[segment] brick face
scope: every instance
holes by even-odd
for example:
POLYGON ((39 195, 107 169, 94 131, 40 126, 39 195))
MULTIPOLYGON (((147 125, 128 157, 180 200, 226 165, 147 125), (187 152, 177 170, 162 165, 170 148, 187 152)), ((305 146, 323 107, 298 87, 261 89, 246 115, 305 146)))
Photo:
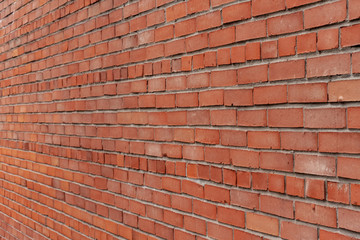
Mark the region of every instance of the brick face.
POLYGON ((359 211, 360 199, 360 104, 359 0, 165 0, 17 1, 3 0, 0 5, 0 237, 4 239, 192 239, 360 239, 359 211))

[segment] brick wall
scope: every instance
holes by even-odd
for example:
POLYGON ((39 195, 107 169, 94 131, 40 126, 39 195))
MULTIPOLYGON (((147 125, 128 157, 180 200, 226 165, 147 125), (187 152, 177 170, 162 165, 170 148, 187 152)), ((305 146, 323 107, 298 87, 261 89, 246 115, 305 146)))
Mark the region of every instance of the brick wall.
POLYGON ((174 239, 178 240, 227 239, 339 239, 360 239, 360 0, 354 0, 131 0, 50 0, 2 0, 0 4, 0 228, 0 239, 174 239))

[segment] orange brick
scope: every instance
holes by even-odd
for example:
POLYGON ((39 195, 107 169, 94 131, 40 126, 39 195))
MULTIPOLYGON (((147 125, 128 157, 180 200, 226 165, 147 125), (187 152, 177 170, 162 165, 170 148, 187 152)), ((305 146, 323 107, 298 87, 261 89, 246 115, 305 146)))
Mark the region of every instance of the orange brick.
POLYGON ((271 18, 267 20, 268 28, 268 32, 269 36, 282 34, 295 32, 299 31, 303 29, 303 13, 301 12, 297 12, 295 13, 289 14, 271 18))
POLYGON ((336 209, 334 208, 317 205, 308 203, 300 202, 295 202, 295 216, 297 220, 301 220, 302 221, 325 226, 332 227, 336 227, 336 209))
POLYGON ((250 2, 246 2, 242 3, 236 4, 223 8, 222 11, 223 22, 226 23, 236 21, 243 20, 247 19, 251 17, 251 6, 250 2))
POLYGON ((317 27, 329 24, 340 22, 346 19, 346 1, 342 0, 338 1, 333 3, 330 3, 312 8, 308 9, 304 11, 304 23, 305 29, 317 27))
POLYGON ((275 236, 279 236, 279 220, 275 218, 270 217, 249 212, 247 215, 246 219, 247 223, 247 228, 260 232, 261 232, 275 236))

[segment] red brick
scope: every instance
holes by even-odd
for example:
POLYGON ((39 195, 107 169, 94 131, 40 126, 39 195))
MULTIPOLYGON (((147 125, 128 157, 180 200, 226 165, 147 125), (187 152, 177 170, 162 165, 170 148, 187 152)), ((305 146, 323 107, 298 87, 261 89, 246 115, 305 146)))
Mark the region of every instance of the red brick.
POLYGON ((130 32, 132 32, 140 30, 146 28, 146 16, 141 16, 143 17, 138 17, 131 20, 130 21, 130 32))
POLYGON ((293 170, 293 156, 292 154, 288 154, 272 152, 261 152, 260 155, 260 167, 264 169, 274 170, 281 171, 292 172, 293 170))
POLYGON ((261 57, 262 59, 277 58, 278 56, 278 42, 276 41, 266 41, 268 42, 263 42, 261 45, 261 57))
POLYGON ((336 227, 337 223, 336 222, 336 209, 334 208, 317 205, 308 203, 299 202, 295 202, 295 216, 297 220, 299 220, 310 223, 317 224, 330 227, 336 227))
POLYGON ((358 220, 360 216, 360 212, 359 212, 352 210, 340 208, 338 210, 338 222, 339 228, 341 228, 357 232, 360 232, 360 223, 358 220))
POLYGON ((239 227, 244 228, 245 224, 245 216, 244 212, 239 210, 218 206, 217 209, 217 217, 218 221, 224 223, 239 227))
POLYGON ((184 218, 184 227, 186 230, 201 234, 206 234, 206 223, 204 220, 197 218, 185 215, 184 218))
POLYGON ((223 183, 226 184, 234 186, 236 186, 236 179, 237 181, 236 171, 234 170, 227 169, 223 169, 223 183))
POLYGON ((260 209, 263 213, 264 212, 279 216, 292 219, 294 218, 293 203, 292 201, 270 196, 262 195, 260 197, 260 209))
POLYGON ((224 105, 227 106, 250 106, 253 104, 252 101, 252 90, 250 89, 243 89, 239 90, 225 90, 224 95, 224 105))
POLYGON ((228 130, 221 130, 221 143, 222 145, 231 146, 246 146, 246 132, 242 131, 228 130))
POLYGON ((304 12, 304 23, 305 29, 307 29, 326 25, 343 21, 346 17, 347 12, 346 5, 346 1, 342 0, 332 3, 330 3, 319 6, 313 8, 307 9, 304 12))
POLYGON ((286 178, 286 193, 289 195, 293 196, 304 197, 304 179, 288 176, 286 178))
POLYGON ((205 185, 204 191, 205 193, 205 199, 216 202, 225 203, 229 203, 230 201, 230 191, 227 189, 222 188, 210 185, 205 185))
POLYGON ((155 8, 156 4, 155 5, 155 0, 149 0, 151 1, 146 0, 142 0, 140 1, 139 2, 139 12, 143 12, 149 10, 153 8, 155 8))
POLYGON ((281 149, 292 150, 312 151, 316 151, 318 148, 317 143, 318 138, 316 133, 310 132, 281 132, 281 149))
POLYGON ((136 15, 139 11, 138 10, 138 2, 131 4, 124 7, 124 18, 126 18, 130 16, 136 15))
POLYGON ((149 43, 154 42, 154 31, 152 30, 150 31, 145 31, 138 34, 138 44, 141 45, 149 43))
POLYGON ((252 177, 252 185, 253 189, 257 190, 261 190, 265 191, 268 190, 268 174, 266 173, 257 172, 253 172, 251 173, 252 177))
POLYGON ((360 153, 360 134, 358 133, 336 132, 323 132, 319 133, 319 151, 322 152, 326 152, 347 153, 360 153))
POLYGON ((166 21, 169 22, 183 17, 186 16, 187 12, 186 7, 186 3, 184 2, 182 2, 167 8, 166 11, 166 21))
POLYGON ((349 3, 348 7, 349 15, 349 19, 351 20, 360 18, 360 3, 356 0, 350 0, 349 3))
POLYGON ((196 27, 198 31, 200 31, 212 28, 217 27, 221 25, 221 16, 220 11, 217 11, 209 13, 196 17, 196 27))
POLYGON ((209 46, 211 47, 215 47, 229 44, 235 42, 235 27, 229 27, 227 28, 226 28, 209 33, 209 46))
POLYGON ((191 52, 202 49, 208 47, 208 35, 207 33, 203 33, 201 34, 186 38, 186 48, 187 52, 191 52))
POLYGON ((199 165, 197 166, 198 170, 199 179, 206 180, 210 180, 210 167, 207 165, 199 165))
POLYGON ((156 42, 171 39, 174 37, 174 25, 167 25, 169 26, 162 27, 155 29, 155 40, 156 42))
POLYGON ((196 129, 195 134, 195 141, 197 142, 209 144, 219 144, 220 140, 219 130, 209 129, 196 129))
POLYGON ((292 8, 308 4, 320 1, 322 0, 286 0, 286 5, 288 8, 292 8))
POLYGON ((333 157, 319 156, 315 155, 299 154, 295 154, 295 172, 310 174, 328 176, 335 176, 336 169, 334 168, 336 167, 335 162, 335 158, 333 157))
POLYGON ((250 209, 259 209, 259 194, 251 192, 244 191, 237 189, 231 189, 230 191, 231 201, 231 205, 234 205, 250 209))
POLYGON ((190 88, 200 88, 207 87, 209 86, 210 78, 209 73, 201 73, 197 74, 189 75, 187 78, 187 87, 190 88))
POLYGON ((257 65, 259 66, 254 66, 242 68, 241 67, 238 71, 238 84, 244 84, 261 82, 265 82, 267 81, 268 73, 268 65, 257 65))
POLYGON ((312 102, 327 102, 327 84, 325 83, 317 83, 309 84, 311 83, 307 84, 301 84, 289 85, 288 88, 288 101, 292 103, 296 103, 297 102, 301 103, 312 102))
POLYGON ((225 7, 222 9, 222 13, 223 23, 227 23, 235 21, 243 20, 247 19, 251 17, 251 3, 249 2, 245 2, 237 4, 236 4, 226 7, 225 7))
POLYGON ((356 73, 360 73, 360 52, 356 52, 358 53, 353 53, 352 56, 352 69, 353 71, 351 72, 356 73))
POLYGON ((243 41, 253 39, 261 38, 266 36, 266 24, 265 20, 259 20, 259 21, 244 23, 236 26, 236 41, 243 41))
POLYGON ((187 114, 187 124, 190 125, 209 125, 210 123, 210 111, 208 110, 196 110, 194 111, 188 111, 187 114))
POLYGON ((159 24, 165 22, 165 11, 163 10, 157 10, 159 11, 152 12, 146 15, 147 19, 147 27, 159 24))
POLYGON ((281 237, 285 239, 293 240, 310 239, 317 239, 317 229, 315 228, 303 225, 295 224, 296 223, 282 221, 281 224, 281 237))
POLYGON ((222 5, 228 3, 235 1, 236 0, 211 0, 211 6, 214 7, 222 5))
POLYGON ((249 131, 248 134, 248 147, 252 148, 256 148, 275 149, 279 149, 280 147, 280 135, 278 132, 262 131, 249 131))
POLYGON ((275 218, 270 217, 249 212, 246 217, 247 227, 249 229, 260 232, 268 234, 275 236, 279 236, 279 220, 275 218))
POLYGON ((194 55, 192 60, 193 64, 193 70, 200 69, 204 68, 205 67, 204 62, 204 54, 196 54, 198 55, 194 55))
POLYGON ((348 54, 342 54, 340 55, 334 55, 312 58, 307 60, 307 76, 310 77, 314 77, 329 76, 334 75, 349 74, 350 72, 350 55, 348 54))
POLYGON ((179 227, 183 227, 183 215, 173 212, 166 210, 164 210, 164 222, 165 222, 172 225, 179 227))
POLYGON ((212 110, 210 113, 210 115, 211 125, 216 126, 232 126, 236 125, 236 110, 212 110))
POLYGON ((322 229, 320 229, 319 234, 319 239, 322 240, 332 239, 343 240, 355 240, 355 238, 349 236, 343 235, 339 233, 330 232, 322 229))
POLYGON ((315 52, 317 48, 316 43, 317 45, 317 37, 316 33, 307 33, 309 34, 305 34, 297 36, 297 53, 300 54, 306 53, 315 52))
POLYGON ((357 107, 351 107, 353 108, 348 108, 348 117, 347 115, 348 121, 348 127, 351 128, 360 128, 360 124, 358 120, 360 115, 360 109, 357 107))
POLYGON ((295 55, 296 43, 296 38, 295 36, 292 36, 288 37, 284 37, 279 39, 278 42, 278 49, 279 55, 280 57, 285 56, 295 55))
POLYGON ((347 204, 349 204, 349 199, 350 195, 349 190, 350 192, 349 185, 350 184, 345 184, 334 182, 327 182, 327 191, 328 193, 327 200, 333 202, 337 202, 347 204))
POLYGON ((192 68, 192 60, 191 56, 185 56, 181 57, 181 70, 184 71, 190 71, 192 68))
POLYGON ((195 236, 191 234, 181 231, 177 229, 175 229, 174 232, 174 240, 195 240, 195 236))
POLYGON ((164 5, 173 1, 174 0, 157 0, 156 2, 156 6, 159 7, 164 5))
POLYGON ((237 180, 237 186, 245 188, 250 188, 251 186, 251 176, 249 172, 241 171, 237 171, 236 182, 237 180))
POLYGON ((253 16, 256 16, 274 12, 285 10, 285 2, 281 0, 270 0, 272 1, 264 0, 253 0, 252 3, 252 12, 253 16))
POLYGON ((259 60, 261 57, 261 46, 260 42, 250 42, 252 43, 247 43, 245 47, 245 56, 247 61, 254 60, 259 60))
MULTIPOLYGON (((164 45, 162 44, 157 44, 159 45, 154 45, 150 47, 146 48, 146 56, 147 60, 148 60, 156 58, 163 57, 164 55, 164 45)), ((161 67, 162 67, 160 62, 156 63, 158 64, 153 64, 153 74, 155 75, 161 73, 161 67)))
POLYGON ((156 95, 156 107, 159 108, 174 108, 175 106, 175 95, 173 94, 168 94, 164 95, 156 95))
POLYGON ((354 205, 360 205, 360 185, 358 184, 351 184, 351 204, 354 205))
POLYGON ((215 71, 211 72, 210 79, 210 83, 212 87, 229 86, 231 86, 236 85, 237 81, 237 72, 234 70, 225 70, 221 71, 215 71))
POLYGON ((169 191, 178 193, 181 192, 181 181, 177 179, 168 177, 163 177, 162 180, 162 189, 169 191))
POLYGON ((259 166, 259 153, 251 151, 236 149, 231 149, 230 151, 230 155, 231 163, 236 166, 246 167, 253 168, 258 168, 259 166))
POLYGON ((273 86, 255 87, 254 90, 254 105, 273 104, 283 103, 287 102, 287 87, 283 85, 279 85, 277 86, 273 86))
POLYGON ((327 29, 319 30, 318 32, 317 47, 319 51, 327 50, 331 49, 338 48, 339 44, 339 31, 336 27, 335 29, 327 29))
POLYGON ((163 209, 147 205, 146 208, 146 215, 151 218, 159 221, 163 221, 163 209))
POLYGON ((268 179, 268 185, 269 191, 273 192, 284 193, 285 191, 285 178, 283 175, 273 174, 269 174, 268 179))
POLYGON ((360 84, 360 80, 345 80, 347 81, 342 81, 330 82, 329 85, 329 101, 333 102, 352 101, 357 101, 360 99, 356 90, 357 88, 360 84))
POLYGON ((224 49, 219 49, 217 52, 217 61, 219 66, 222 65, 229 65, 230 63, 230 48, 226 48, 224 49))
POLYGON ((196 26, 195 19, 191 19, 187 20, 175 23, 175 37, 178 37, 190 34, 195 32, 196 30, 196 26))
POLYGON ((256 240, 261 240, 262 238, 262 237, 242 231, 235 229, 234 232, 234 239, 239 239, 256 240))
POLYGON ((299 31, 303 29, 303 13, 301 12, 292 13, 292 14, 277 16, 279 17, 274 17, 267 20, 268 28, 268 32, 269 36, 282 34, 295 32, 299 31))
POLYGON ((360 37, 358 33, 360 32, 360 24, 359 24, 348 27, 345 27, 341 28, 341 46, 344 47, 359 45, 360 43, 360 37))
MULTIPOLYGON (((345 109, 309 109, 305 110, 305 127, 312 128, 344 128, 346 125, 346 114, 345 109)), ((349 122, 351 118, 349 116, 349 122)))
POLYGON ((355 179, 356 179, 360 180, 360 159, 347 157, 338 157, 337 174, 340 177, 355 179))
POLYGON ((306 179, 305 188, 305 193, 306 197, 308 197, 320 200, 324 200, 325 198, 325 184, 323 180, 313 179, 306 179))
POLYGON ((216 219, 216 211, 217 213, 216 205, 201 201, 194 199, 193 202, 193 213, 194 213, 201 216, 212 219, 216 219))
POLYGON ((216 224, 209 222, 208 225, 208 236, 209 236, 215 239, 231 239, 233 235, 233 232, 231 228, 225 227, 221 225, 216 224))
POLYGON ((238 126, 260 127, 268 125, 267 124, 267 115, 266 110, 243 110, 237 112, 238 126))
POLYGON ((199 92, 199 106, 212 106, 223 105, 224 103, 224 91, 222 90, 213 90, 209 91, 199 92))
POLYGON ((180 196, 176 195, 171 195, 171 206, 174 210, 175 209, 186 212, 192 212, 192 199, 190 198, 180 196))
POLYGON ((207 0, 189 0, 187 3, 187 13, 190 14, 199 12, 208 10, 210 7, 210 2, 207 0))
POLYGON ((168 91, 181 90, 185 90, 187 88, 186 85, 186 80, 185 76, 177 76, 175 77, 168 77, 166 80, 166 90, 168 91))
POLYGON ((225 164, 230 164, 230 154, 229 149, 224 148, 206 147, 205 150, 205 161, 214 163, 225 164))
POLYGON ((177 107, 195 107, 199 106, 198 99, 198 93, 178 93, 180 94, 176 94, 176 103, 177 107))
POLYGON ((164 56, 170 56, 183 53, 185 52, 185 41, 182 39, 178 40, 176 40, 165 44, 164 47, 164 56))
POLYGON ((303 125, 303 109, 293 108, 289 108, 291 109, 269 109, 268 112, 268 126, 273 127, 302 127, 303 125))

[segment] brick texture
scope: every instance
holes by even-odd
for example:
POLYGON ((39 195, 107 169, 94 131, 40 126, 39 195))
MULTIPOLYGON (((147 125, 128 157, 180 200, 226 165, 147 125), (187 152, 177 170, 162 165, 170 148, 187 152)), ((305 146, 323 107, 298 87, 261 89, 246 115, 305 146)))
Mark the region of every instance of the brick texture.
POLYGON ((20 1, 2 0, 0 7, 0 239, 65 239, 167 239, 171 240, 238 239, 310 239, 360 239, 360 50, 360 0, 96 0, 54 1, 34 0, 20 1))

